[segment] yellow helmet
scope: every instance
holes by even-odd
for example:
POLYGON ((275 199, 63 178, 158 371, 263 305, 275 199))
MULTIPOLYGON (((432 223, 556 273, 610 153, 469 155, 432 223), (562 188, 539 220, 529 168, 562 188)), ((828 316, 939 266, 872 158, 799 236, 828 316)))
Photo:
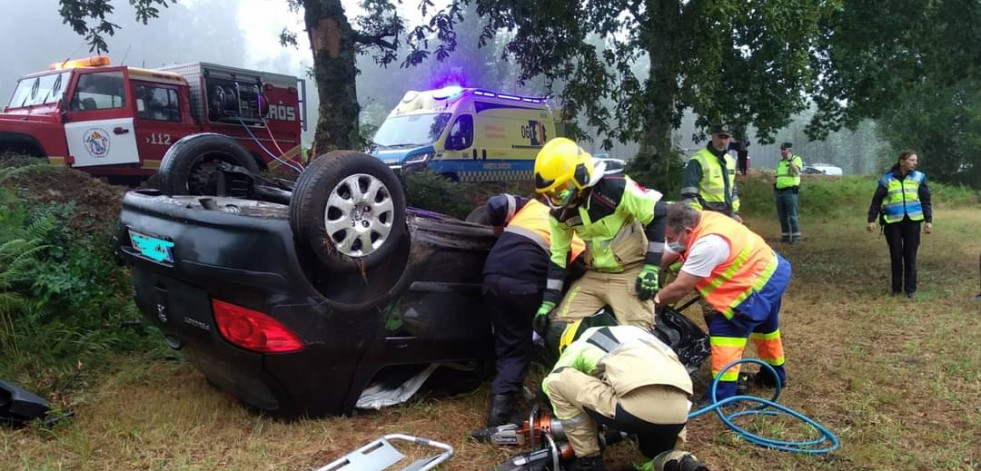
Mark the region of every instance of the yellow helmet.
POLYGON ((545 195, 548 203, 553 207, 561 207, 568 203, 577 192, 594 185, 603 173, 594 171, 594 164, 592 156, 573 141, 567 138, 554 138, 546 143, 537 155, 534 166, 536 192, 545 195))

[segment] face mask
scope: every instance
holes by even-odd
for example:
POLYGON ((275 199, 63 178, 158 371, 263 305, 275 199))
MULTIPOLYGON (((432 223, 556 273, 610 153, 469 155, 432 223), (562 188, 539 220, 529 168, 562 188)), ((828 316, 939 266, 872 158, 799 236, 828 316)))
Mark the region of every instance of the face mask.
POLYGON ((684 252, 685 248, 685 247, 680 244, 680 243, 676 241, 677 242, 669 242, 667 243, 667 247, 672 251, 679 254, 684 252))

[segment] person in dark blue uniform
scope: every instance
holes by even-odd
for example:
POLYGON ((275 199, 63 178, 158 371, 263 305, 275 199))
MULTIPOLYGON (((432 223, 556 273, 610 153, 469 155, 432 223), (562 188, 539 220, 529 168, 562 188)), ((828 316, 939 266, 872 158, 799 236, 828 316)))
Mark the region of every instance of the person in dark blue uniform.
MULTIPOLYGON (((533 345, 532 320, 541 303, 545 288, 549 263, 550 230, 547 206, 535 200, 507 194, 502 194, 490 198, 486 204, 488 222, 501 233, 487 258, 483 271, 483 296, 489 309, 494 332, 496 360, 496 375, 491 385, 491 399, 488 411, 488 427, 511 422, 523 385, 533 345)), ((577 239, 573 244, 570 259, 575 260, 584 249, 583 241, 577 239)))

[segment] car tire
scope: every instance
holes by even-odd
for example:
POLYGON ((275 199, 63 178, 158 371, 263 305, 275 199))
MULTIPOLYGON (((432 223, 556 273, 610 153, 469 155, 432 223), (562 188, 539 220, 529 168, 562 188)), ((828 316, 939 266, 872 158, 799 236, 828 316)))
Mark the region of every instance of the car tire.
POLYGON ((344 272, 363 271, 379 264, 397 248, 399 239, 406 236, 406 206, 404 192, 397 176, 379 159, 357 151, 335 151, 317 158, 306 168, 297 181, 290 202, 290 224, 295 237, 318 257, 326 268, 344 272))
MULTIPOLYGON (((202 195, 217 196, 217 178, 223 176, 215 167, 220 161, 243 167, 253 173, 258 173, 257 163, 248 150, 230 137, 215 133, 201 133, 187 136, 174 143, 166 153, 162 161, 158 172, 160 189, 164 195, 202 195)), ((229 185, 230 188, 237 185, 229 185)))

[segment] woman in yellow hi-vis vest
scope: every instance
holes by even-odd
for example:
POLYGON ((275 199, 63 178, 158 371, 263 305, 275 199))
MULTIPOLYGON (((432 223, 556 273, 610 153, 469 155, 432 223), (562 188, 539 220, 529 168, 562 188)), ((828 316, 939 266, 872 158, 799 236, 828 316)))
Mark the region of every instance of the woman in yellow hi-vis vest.
POLYGON ((920 240, 921 223, 925 223, 923 230, 929 235, 932 231, 932 208, 930 194, 925 174, 915 170, 918 164, 918 155, 913 150, 904 150, 899 155, 897 162, 890 171, 881 177, 869 209, 867 230, 873 233, 876 219, 880 214, 890 252, 892 279, 891 289, 894 296, 904 292, 909 299, 914 297, 917 287, 916 257, 920 240))

